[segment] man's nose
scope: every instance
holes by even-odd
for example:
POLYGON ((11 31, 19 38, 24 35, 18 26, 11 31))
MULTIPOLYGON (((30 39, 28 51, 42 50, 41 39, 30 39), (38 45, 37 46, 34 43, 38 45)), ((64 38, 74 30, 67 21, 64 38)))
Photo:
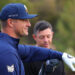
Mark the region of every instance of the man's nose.
POLYGON ((31 24, 30 21, 28 19, 28 25, 30 28, 31 24))
POLYGON ((31 26, 31 23, 29 21, 29 26, 31 26))
POLYGON ((47 42, 48 40, 47 36, 46 38, 45 36, 44 41, 47 42))

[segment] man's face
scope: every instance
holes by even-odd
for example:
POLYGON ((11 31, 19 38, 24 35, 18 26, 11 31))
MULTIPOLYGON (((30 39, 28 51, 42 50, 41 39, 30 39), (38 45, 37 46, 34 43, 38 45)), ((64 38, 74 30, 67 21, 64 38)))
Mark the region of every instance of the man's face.
POLYGON ((50 48, 50 46, 52 43, 53 33, 51 29, 49 28, 46 29, 38 32, 37 31, 36 37, 33 33, 33 37, 36 42, 37 45, 41 47, 50 48))
POLYGON ((14 20, 14 27, 13 28, 15 32, 17 35, 17 36, 22 37, 20 36, 28 35, 28 29, 31 25, 29 21, 30 20, 14 20))

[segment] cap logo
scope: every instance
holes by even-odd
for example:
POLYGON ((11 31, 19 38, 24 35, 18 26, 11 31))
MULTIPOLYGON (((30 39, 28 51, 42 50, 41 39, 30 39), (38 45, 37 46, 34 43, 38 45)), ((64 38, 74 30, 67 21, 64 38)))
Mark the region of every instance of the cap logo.
POLYGON ((8 15, 8 17, 14 17, 18 16, 18 14, 14 14, 12 15, 8 15))
POLYGON ((27 8, 24 4, 24 7, 26 11, 27 12, 28 12, 27 8))

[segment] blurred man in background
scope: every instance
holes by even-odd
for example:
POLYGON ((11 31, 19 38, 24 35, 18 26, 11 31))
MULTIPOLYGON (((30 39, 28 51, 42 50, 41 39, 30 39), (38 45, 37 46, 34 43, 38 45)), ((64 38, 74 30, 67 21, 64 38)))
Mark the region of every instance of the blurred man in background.
MULTIPOLYGON (((62 61, 58 61, 57 59, 50 59, 52 60, 48 60, 45 62, 36 62, 30 63, 28 66, 27 64, 25 65, 26 69, 27 72, 28 70, 29 75, 38 75, 39 72, 39 75, 65 75, 64 69, 64 65, 62 61), (41 70, 41 74, 40 72, 41 70), (57 65, 58 64, 60 65, 57 65)), ((53 32, 51 24, 46 21, 38 21, 35 25, 33 31, 33 38, 36 42, 36 46, 42 47, 50 49, 52 45, 52 41, 54 32, 53 32)))

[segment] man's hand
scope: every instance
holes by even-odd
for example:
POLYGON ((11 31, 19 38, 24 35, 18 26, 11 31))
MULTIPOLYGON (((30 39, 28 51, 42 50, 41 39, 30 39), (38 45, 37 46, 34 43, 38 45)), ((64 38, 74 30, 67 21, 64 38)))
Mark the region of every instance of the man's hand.
POLYGON ((75 64, 75 57, 72 56, 66 53, 63 53, 62 57, 63 61, 67 64, 72 71, 75 71, 75 68, 73 64, 75 64))

